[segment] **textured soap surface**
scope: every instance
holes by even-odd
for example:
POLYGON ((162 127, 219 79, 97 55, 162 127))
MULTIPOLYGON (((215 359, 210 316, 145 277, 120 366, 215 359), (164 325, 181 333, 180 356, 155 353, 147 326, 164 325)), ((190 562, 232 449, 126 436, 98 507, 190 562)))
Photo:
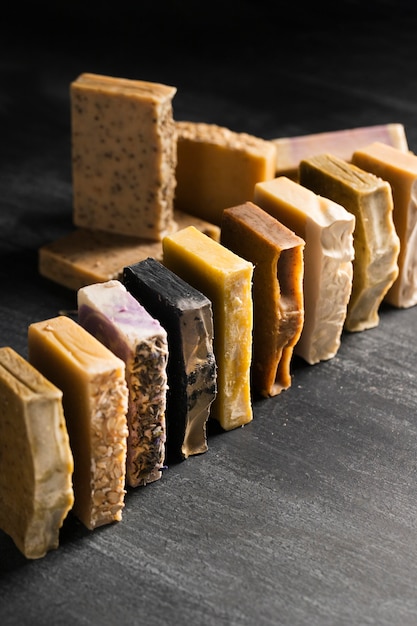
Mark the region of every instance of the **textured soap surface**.
POLYGON ((217 395, 211 407, 211 416, 217 420, 223 429, 230 430, 250 422, 253 418, 250 383, 250 370, 252 355, 253 310, 252 289, 253 265, 191 226, 163 238, 163 264, 208 297, 212 304, 214 327, 214 350, 217 366, 217 395))
POLYGON ((176 91, 175 87, 157 83, 84 73, 70 84, 71 105, 72 172, 73 186, 73 221, 76 226, 86 228, 158 240, 173 229, 173 199, 175 188, 175 171, 177 156, 175 124, 173 120, 172 101, 176 91))
POLYGON ((126 450, 127 428, 126 417, 128 398, 124 362, 115 355, 70 317, 59 316, 30 324, 28 330, 28 348, 29 360, 37 369, 63 392, 63 407, 74 460, 73 486, 75 499, 73 511, 86 527, 91 530, 102 525, 121 520, 125 491, 126 450))
POLYGON ((166 427, 165 412, 166 408, 168 347, 166 331, 126 289, 120 281, 113 280, 102 283, 97 283, 82 288, 77 292, 78 320, 82 326, 115 354, 124 361, 129 397, 127 416, 128 429, 126 478, 127 484, 131 487, 143 486, 161 478, 165 457, 166 427))
POLYGON ((217 390, 217 372, 213 346, 213 321, 212 306, 209 299, 155 259, 150 258, 124 268, 123 281, 130 293, 156 318, 167 331, 169 352, 168 365, 167 426, 167 463, 177 462, 191 455, 204 453, 207 449, 206 425, 217 390))
POLYGON ((221 221, 222 211, 226 208, 244 202, 252 197, 254 184, 259 181, 267 180, 275 175, 276 152, 275 147, 271 142, 246 133, 237 133, 227 128, 213 124, 177 121, 176 126, 178 134, 178 151, 176 172, 177 184, 175 196, 175 206, 182 210, 219 225, 221 221))
MULTIPOLYGON (((86 285, 98 282, 105 282, 112 279, 120 279, 125 266, 150 257, 162 260, 162 241, 152 241, 90 229, 79 228, 55 240, 40 247, 38 258, 39 271, 42 276, 72 290, 77 290, 86 285)), ((174 218, 177 229, 192 225, 217 241, 220 241, 220 230, 218 226, 180 211, 174 210, 174 218)))
POLYGON ((388 182, 366 171, 331 154, 320 154, 300 162, 300 183, 304 185, 319 195, 327 197, 340 204, 355 216, 353 276, 352 292, 348 305, 345 327, 348 331, 360 331, 375 327, 379 324, 379 306, 398 275, 399 239, 394 226, 393 217, 393 201, 391 187, 388 182))
POLYGON ((293 351, 311 364, 332 358, 338 351, 352 288, 354 247, 353 236, 355 217, 339 204, 317 194, 287 177, 283 176, 255 185, 254 202, 292 230, 305 241, 304 258, 304 324, 300 338, 293 351))
POLYGON ((410 152, 404 153, 400 150, 379 142, 375 142, 355 152, 351 161, 359 167, 376 175, 385 180, 391 185, 394 205, 393 214, 394 225, 400 241, 400 249, 398 259, 399 272, 397 278, 385 296, 385 300, 392 305, 401 308, 407 308, 417 304, 417 156, 410 152))
POLYGON ((397 123, 369 126, 310 134, 301 136, 277 138, 272 140, 276 148, 276 176, 284 175, 299 181, 299 165, 301 161, 322 153, 330 153, 347 161, 351 161, 354 151, 375 141, 383 142, 405 152, 409 151, 404 125, 397 123))
POLYGON ((254 314, 253 347, 251 380, 253 389, 265 397, 276 395, 291 385, 291 363, 294 347, 300 337, 304 321, 304 304, 303 289, 304 267, 304 241, 280 222, 252 202, 224 209, 221 227, 221 243, 240 256, 254 264, 253 287, 253 304, 254 314))
POLYGON ((49 551, 59 546, 59 531, 74 502, 72 482, 73 462, 62 406, 62 392, 10 347, 1 347, 0 352, 0 528, 11 536, 19 550, 29 559, 41 558, 49 551))

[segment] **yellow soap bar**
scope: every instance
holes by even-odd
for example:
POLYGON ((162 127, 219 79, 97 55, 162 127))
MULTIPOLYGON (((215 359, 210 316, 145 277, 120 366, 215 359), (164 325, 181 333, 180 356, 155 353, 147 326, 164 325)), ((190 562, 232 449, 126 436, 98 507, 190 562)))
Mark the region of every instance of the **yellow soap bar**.
POLYGON ((379 322, 379 307, 384 297, 398 275, 399 238, 395 230, 393 219, 393 201, 391 187, 388 182, 356 166, 330 154, 320 154, 300 162, 300 183, 320 195, 327 197, 341 205, 355 216, 354 244, 355 256, 353 264, 353 278, 352 291, 348 306, 345 329, 352 332, 365 330, 377 326, 379 322))
POLYGON ((294 349, 295 353, 311 364, 332 358, 338 351, 352 288, 354 251, 353 244, 353 232, 356 218, 340 205, 327 198, 321 197, 305 187, 286 177, 278 177, 270 181, 259 183, 255 186, 254 202, 293 231, 305 241, 304 260, 304 324, 300 338, 294 349))
POLYGON ((407 308, 417 304, 417 155, 410 152, 404 153, 400 150, 379 142, 375 142, 353 153, 352 162, 361 168, 385 180, 391 185, 393 197, 393 218, 396 231, 400 241, 400 250, 398 258, 399 273, 397 278, 385 296, 385 300, 392 305, 401 308, 407 308))
POLYGON ((121 520, 122 510, 124 506, 127 438, 128 433, 126 420, 128 393, 125 378, 125 364, 94 337, 69 317, 60 316, 30 324, 28 331, 28 345, 29 361, 63 392, 63 407, 74 459, 74 475, 73 479, 75 500, 73 511, 89 530, 101 525, 121 520))
MULTIPOLYGON (((85 286, 96 283, 121 278, 124 267, 128 266, 150 257, 162 261, 162 241, 157 242, 104 232, 86 229, 77 229, 52 242, 45 244, 39 249, 38 262, 39 273, 44 277, 72 290, 77 290, 85 286)), ((192 225, 217 241, 220 240, 220 227, 180 211, 174 211, 176 229, 192 225)))
POLYGON ((251 379, 253 389, 264 397, 275 396, 291 385, 291 363, 294 347, 300 337, 304 320, 303 280, 304 276, 304 252, 305 242, 292 231, 252 202, 224 210, 221 228, 221 243, 240 256, 254 264, 253 287, 254 327, 253 332, 253 349, 251 379))
POLYGON ((375 141, 380 141, 403 151, 408 151, 408 143, 404 126, 398 123, 384 124, 310 134, 292 137, 284 137, 271 140, 276 148, 276 176, 284 175, 298 181, 298 170, 300 162, 321 153, 330 153, 349 162, 351 161, 354 151, 363 147, 375 141))
POLYGON ((242 203, 252 198, 254 185, 258 182, 275 177, 276 150, 271 142, 245 133, 237 133, 227 128, 211 124, 180 121, 176 125, 178 136, 177 155, 175 207, 216 224, 220 225, 223 209, 242 203))
POLYGON ((70 84, 71 105, 72 172, 73 186, 73 223, 79 227, 158 240, 173 229, 173 200, 175 189, 175 171, 177 155, 176 132, 172 109, 172 101, 177 88, 157 83, 84 73, 70 84))
POLYGON ((42 558, 50 550, 59 546, 59 531, 74 502, 72 482, 73 462, 62 406, 62 392, 10 347, 2 347, 0 351, 0 528, 10 535, 18 548, 27 559, 42 558))
POLYGON ((244 425, 253 419, 250 388, 250 371, 252 352, 253 311, 252 290, 253 265, 199 231, 195 227, 191 226, 163 238, 163 264, 195 288, 208 297, 212 304, 214 333, 214 350, 217 366, 217 396, 211 406, 211 417, 217 419, 223 429, 228 430, 244 425))

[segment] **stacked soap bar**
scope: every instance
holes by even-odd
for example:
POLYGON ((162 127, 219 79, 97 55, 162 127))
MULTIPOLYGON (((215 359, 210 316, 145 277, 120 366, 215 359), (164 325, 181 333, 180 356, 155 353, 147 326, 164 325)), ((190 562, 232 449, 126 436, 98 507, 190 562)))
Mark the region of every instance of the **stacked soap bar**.
POLYGON ((167 421, 167 462, 171 463, 207 451, 206 425, 217 390, 216 380, 217 376, 216 364, 213 346, 213 323, 212 306, 209 299, 155 259, 149 258, 125 268, 123 274, 123 282, 128 290, 161 324, 167 332, 169 353, 168 364, 167 421))
POLYGON ((177 182, 175 197, 175 206, 184 211, 219 225, 224 209, 244 202, 252 197, 254 184, 275 177, 276 153, 275 146, 269 141, 244 133, 237 133, 227 128, 212 124, 177 121, 178 145, 176 174, 177 182))
POLYGON ((304 321, 304 304, 303 289, 304 267, 304 240, 252 202, 225 209, 221 226, 221 243, 234 252, 252 263, 254 267, 253 284, 253 303, 254 313, 253 346, 251 381, 253 389, 265 397, 274 396, 291 385, 291 363, 294 347, 300 337, 304 321))
POLYGON ((230 430, 253 420, 251 399, 250 372, 252 353, 253 308, 252 299, 252 285, 253 267, 252 263, 240 257, 224 246, 203 234, 194 227, 190 226, 165 237, 163 241, 163 264, 187 282, 207 296, 212 303, 214 324, 214 350, 217 366, 217 395, 211 407, 211 414, 219 423, 224 430, 230 430))
POLYGON ((385 297, 386 301, 396 307, 406 308, 417 304, 417 174, 417 156, 410 152, 404 153, 397 148, 379 142, 375 142, 354 152, 352 162, 361 168, 385 180, 391 185, 394 205, 393 213, 394 225, 400 241, 400 249, 398 259, 399 274, 385 297))
MULTIPOLYGON (((41 275, 72 290, 76 290, 89 284, 121 278, 124 267, 141 260, 151 257, 162 260, 162 241, 152 241, 102 231, 79 228, 62 237, 55 241, 43 245, 39 250, 39 271, 41 275)), ((192 224, 209 236, 218 241, 220 240, 220 227, 180 211, 176 210, 173 215, 178 228, 183 228, 192 224)))
POLYGON ((167 233, 173 230, 173 199, 175 190, 177 153, 176 133, 172 110, 172 101, 177 88, 156 83, 85 73, 70 84, 71 101, 73 198, 73 219, 75 226, 156 240, 160 240, 167 233))
POLYGON ((254 202, 289 228, 305 241, 304 260, 304 323, 300 338, 295 347, 295 352, 311 365, 333 357, 338 351, 352 288, 354 247, 353 236, 355 217, 339 204, 327 198, 322 197, 296 182, 286 177, 278 177, 272 180, 256 184, 254 194, 254 202))
POLYGON ((404 152, 408 152, 408 144, 403 124, 394 123, 387 124, 370 126, 311 134, 302 136, 277 138, 272 140, 276 150, 276 176, 285 175, 297 181, 299 173, 298 169, 301 161, 322 153, 329 153, 350 162, 354 151, 376 141, 390 145, 404 152))
POLYGON ((115 355, 72 319, 63 315, 32 324, 28 327, 28 344, 29 360, 32 365, 62 391, 64 413, 74 460, 73 486, 75 498, 73 512, 89 530, 98 526, 120 520, 124 505, 127 431, 126 417, 128 398, 124 362, 115 355))
POLYGON ((129 395, 127 418, 128 430, 126 479, 128 486, 135 487, 152 482, 160 478, 165 458, 166 426, 165 412, 166 408, 168 345, 166 331, 138 302, 117 279, 102 283, 92 284, 79 289, 77 296, 79 324, 115 354, 124 361, 126 379, 129 395))
POLYGON ((366 171, 331 154, 320 154, 300 162, 300 183, 319 195, 324 196, 340 204, 355 216, 353 277, 352 293, 348 305, 345 327, 347 331, 360 331, 378 326, 379 320, 379 306, 398 275, 399 239, 394 226, 393 217, 393 201, 390 183, 366 171))
POLYGON ((62 392, 12 349, 4 346, 0 352, 0 528, 10 535, 18 548, 26 558, 35 559, 43 557, 50 550, 59 546, 59 531, 74 501, 72 482, 73 462, 62 406, 62 392))

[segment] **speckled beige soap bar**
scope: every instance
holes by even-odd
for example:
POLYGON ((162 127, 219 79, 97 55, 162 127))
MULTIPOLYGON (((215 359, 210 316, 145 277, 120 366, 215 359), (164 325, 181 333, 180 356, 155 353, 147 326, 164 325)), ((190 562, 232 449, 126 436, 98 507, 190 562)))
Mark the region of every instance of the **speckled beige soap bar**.
POLYGON ((173 199, 176 181, 175 174, 177 151, 176 133, 172 109, 172 101, 177 88, 157 83, 84 73, 70 84, 71 103, 72 165, 73 185, 73 219, 75 226, 158 240, 173 230, 173 199))

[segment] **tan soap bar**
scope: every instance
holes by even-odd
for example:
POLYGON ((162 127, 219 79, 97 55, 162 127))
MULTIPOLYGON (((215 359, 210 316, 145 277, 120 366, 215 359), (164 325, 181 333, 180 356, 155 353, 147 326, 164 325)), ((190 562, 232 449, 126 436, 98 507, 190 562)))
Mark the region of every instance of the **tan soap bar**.
POLYGON ((177 156, 177 148, 175 124, 173 120, 172 101, 177 88, 161 84, 88 73, 84 73, 70 84, 71 106, 72 170, 73 190, 73 222, 78 227, 158 240, 173 229, 173 200, 175 188, 175 171, 177 156))
POLYGON ((291 385, 291 363, 294 347, 300 337, 304 320, 303 280, 304 276, 304 252, 305 242, 287 227, 252 202, 224 210, 221 228, 221 243, 234 252, 252 263, 254 267, 253 284, 253 297, 254 319, 252 368, 251 377, 253 389, 265 397, 276 395, 291 385))
POLYGON ((212 304, 214 335, 214 351, 217 367, 217 395, 211 406, 210 416, 217 419, 223 429, 228 430, 244 425, 253 419, 250 384, 250 370, 252 355, 253 307, 252 298, 252 287, 253 267, 252 263, 240 257, 224 246, 203 234, 192 225, 163 238, 163 264, 207 297, 212 304))
POLYGON ((176 126, 178 135, 175 204, 178 208, 220 226, 223 209, 242 203, 252 198, 254 185, 258 182, 275 177, 276 151, 275 147, 271 142, 246 133, 237 133, 227 128, 212 124, 177 121, 176 126))
MULTIPOLYGON (((162 241, 157 242, 104 232, 79 228, 52 242, 45 244, 39 249, 38 260, 39 273, 46 278, 72 290, 77 290, 87 285, 114 279, 120 279, 125 267, 150 257, 162 261, 162 241)), ((174 214, 177 229, 192 225, 217 241, 220 241, 220 227, 180 211, 175 210, 174 214)))
POLYGON ((254 202, 293 231, 305 241, 304 258, 304 323, 301 336, 293 351, 310 364, 332 358, 338 351, 352 288, 354 247, 353 236, 355 217, 342 206, 327 198, 321 197, 298 183, 286 177, 278 177, 273 180, 255 185, 254 202))
POLYGON ((393 214, 394 225, 400 241, 400 250, 398 258, 399 273, 397 278, 385 296, 385 301, 396 307, 407 308, 417 303, 417 156, 410 152, 404 153, 400 150, 379 142, 375 142, 354 153, 352 160, 357 166, 376 175, 387 181, 391 185, 394 205, 393 214))
POLYGON ((377 326, 379 322, 379 307, 385 295, 398 275, 399 238, 395 230, 393 219, 393 200, 390 183, 364 170, 333 155, 323 154, 304 160, 300 163, 300 183, 319 195, 327 197, 340 204, 355 216, 354 244, 355 256, 353 264, 353 278, 352 291, 348 306, 345 329, 349 331, 361 331, 377 326))
POLYGON ((74 460, 74 473, 73 480, 75 500, 73 511, 89 530, 114 521, 120 521, 124 505, 126 462, 126 441, 128 433, 126 419, 128 393, 125 378, 125 364, 94 337, 69 317, 60 316, 30 324, 28 331, 28 350, 30 362, 63 392, 63 407, 74 460))
POLYGON ((276 148, 276 176, 283 175, 298 180, 298 168, 301 161, 322 153, 330 153, 349 162, 355 150, 363 147, 374 141, 380 141, 403 151, 408 152, 408 143, 404 126, 398 123, 386 124, 331 131, 298 136, 277 138, 272 140, 276 148))
POLYGON ((18 548, 26 558, 35 559, 43 557, 50 550, 59 546, 59 531, 67 514, 73 506, 74 498, 72 483, 73 459, 63 413, 62 392, 10 347, 1 347, 0 353, 0 528, 10 535, 18 548))

